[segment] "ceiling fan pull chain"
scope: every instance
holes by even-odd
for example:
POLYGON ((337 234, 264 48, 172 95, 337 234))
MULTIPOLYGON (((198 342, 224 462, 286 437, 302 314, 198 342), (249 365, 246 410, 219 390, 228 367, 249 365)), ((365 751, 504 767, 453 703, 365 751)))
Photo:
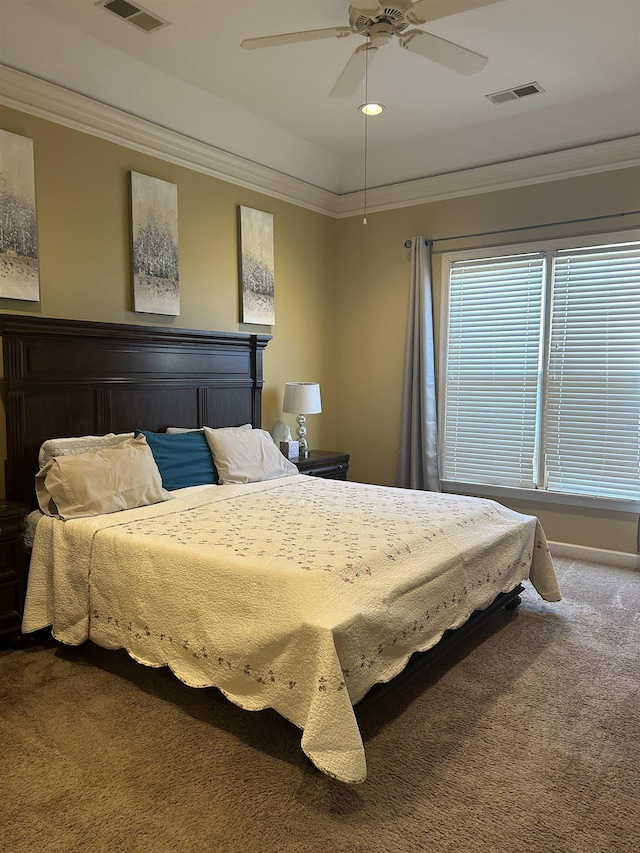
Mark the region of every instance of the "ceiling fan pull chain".
MULTIPOLYGON (((368 141, 368 115, 364 112, 364 181, 363 214, 363 225, 367 225, 367 173, 368 141)), ((365 51, 365 104, 369 104, 368 93, 368 75, 369 51, 365 51)), ((370 42, 368 37, 367 46, 370 42)))

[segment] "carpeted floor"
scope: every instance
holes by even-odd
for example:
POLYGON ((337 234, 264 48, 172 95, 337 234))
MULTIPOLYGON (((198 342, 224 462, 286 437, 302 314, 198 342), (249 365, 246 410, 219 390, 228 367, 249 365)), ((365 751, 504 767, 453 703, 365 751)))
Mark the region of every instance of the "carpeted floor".
POLYGON ((521 607, 514 613, 502 611, 491 624, 400 695, 382 698, 359 717, 368 761, 368 779, 362 786, 347 786, 321 775, 300 752, 300 732, 272 712, 248 713, 230 704, 215 689, 195 690, 182 685, 168 671, 143 668, 121 652, 107 652, 89 644, 77 649, 59 647, 49 639, 22 650, 0 650, 0 850, 15 853, 143 853, 310 853, 606 853, 636 853, 640 848, 640 573, 576 561, 557 560, 564 601, 546 605, 528 585, 521 607))

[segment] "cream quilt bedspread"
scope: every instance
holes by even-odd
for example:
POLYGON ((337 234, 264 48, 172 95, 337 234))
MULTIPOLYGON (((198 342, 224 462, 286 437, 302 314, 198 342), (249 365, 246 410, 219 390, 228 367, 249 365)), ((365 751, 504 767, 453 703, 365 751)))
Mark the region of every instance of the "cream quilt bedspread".
POLYGON ((297 476, 267 482, 235 486, 205 486, 174 493, 175 499, 157 505, 91 518, 62 521, 45 516, 37 526, 31 563, 23 628, 27 632, 51 625, 57 640, 78 645, 88 638, 106 648, 125 648, 134 659, 149 666, 168 665, 178 678, 193 687, 216 686, 235 704, 253 710, 271 707, 302 729, 302 749, 320 770, 345 782, 362 782, 367 775, 364 748, 352 706, 376 683, 389 680, 404 668, 412 652, 434 646, 446 629, 464 624, 470 614, 528 577, 541 597, 554 602, 561 597, 543 531, 534 517, 517 514, 491 501, 297 476))

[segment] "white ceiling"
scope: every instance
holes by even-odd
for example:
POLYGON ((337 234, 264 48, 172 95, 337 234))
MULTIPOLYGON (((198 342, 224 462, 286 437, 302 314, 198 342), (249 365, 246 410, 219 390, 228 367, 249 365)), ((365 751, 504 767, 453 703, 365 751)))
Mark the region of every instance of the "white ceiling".
MULTIPOLYGON (((289 31, 348 25, 348 3, 341 0, 145 0, 141 5, 171 25, 148 35, 96 5, 94 0, 0 0, 0 62, 335 193, 348 193, 362 188, 364 177, 364 118, 356 109, 364 99, 364 89, 344 99, 328 95, 352 51, 364 41, 357 35, 248 51, 239 47, 242 39, 289 31)), ((489 56, 485 69, 470 77, 461 76, 391 44, 379 49, 368 75, 368 95, 387 107, 381 117, 368 120, 367 186, 374 187, 640 134, 640 0, 503 0, 494 4, 436 20, 420 28, 489 56), (484 95, 537 80, 545 92, 496 106, 484 95)))

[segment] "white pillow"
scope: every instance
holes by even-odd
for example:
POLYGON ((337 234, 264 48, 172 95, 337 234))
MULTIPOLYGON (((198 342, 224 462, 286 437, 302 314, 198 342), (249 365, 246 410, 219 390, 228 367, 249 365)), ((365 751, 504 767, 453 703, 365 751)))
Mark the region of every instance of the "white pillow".
POLYGON ((117 444, 87 453, 54 457, 36 474, 36 491, 40 507, 43 513, 65 519, 98 515, 152 504, 172 498, 171 494, 163 488, 160 472, 144 436, 123 440, 117 444))
POLYGON ((135 435, 132 432, 121 434, 110 433, 102 436, 95 436, 91 435, 78 437, 47 439, 40 447, 38 459, 39 468, 43 468, 50 459, 59 456, 75 455, 85 453, 116 444, 135 435))
POLYGON ((271 436, 266 430, 257 429, 243 430, 211 429, 204 426, 204 431, 212 453, 221 484, 239 484, 266 480, 298 474, 298 468, 286 458, 275 445, 271 436))
MULTIPOLYGON (((167 427, 168 428, 164 431, 168 434, 179 434, 187 432, 195 431, 199 431, 204 428, 189 428, 167 427)), ((226 427, 220 429, 241 430, 247 430, 252 428, 251 424, 245 424, 240 426, 234 427, 226 427)))

